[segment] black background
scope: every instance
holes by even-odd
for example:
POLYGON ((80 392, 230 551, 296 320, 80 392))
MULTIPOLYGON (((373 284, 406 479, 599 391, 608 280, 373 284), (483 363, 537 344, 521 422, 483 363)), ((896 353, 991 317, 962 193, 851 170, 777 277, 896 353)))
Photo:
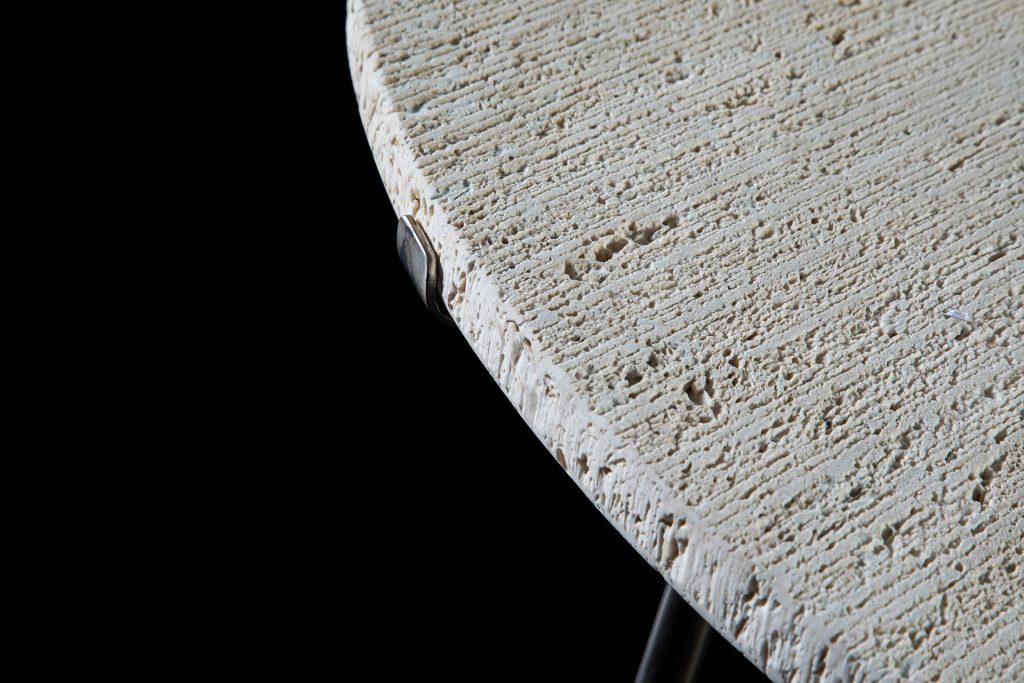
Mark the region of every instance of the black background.
MULTIPOLYGON (((374 662, 384 679, 400 673, 426 678, 486 680, 506 675, 532 680, 633 681, 663 589, 663 580, 606 521, 523 422, 458 330, 436 323, 416 297, 395 254, 395 217, 361 127, 346 59, 343 7, 335 17, 336 39, 329 46, 325 109, 310 119, 328 126, 317 139, 317 157, 334 160, 318 186, 309 188, 328 208, 326 223, 344 234, 337 267, 345 272, 342 298, 343 344, 356 347, 338 354, 360 359, 360 367, 342 368, 345 399, 360 398, 343 411, 356 417, 343 428, 358 433, 343 449, 348 477, 342 484, 348 528, 361 530, 348 538, 350 562, 360 564, 366 581, 344 588, 348 601, 370 603, 360 616, 364 637, 393 654, 374 662)), ((765 678, 723 639, 714 637, 699 680, 761 681, 765 678)))

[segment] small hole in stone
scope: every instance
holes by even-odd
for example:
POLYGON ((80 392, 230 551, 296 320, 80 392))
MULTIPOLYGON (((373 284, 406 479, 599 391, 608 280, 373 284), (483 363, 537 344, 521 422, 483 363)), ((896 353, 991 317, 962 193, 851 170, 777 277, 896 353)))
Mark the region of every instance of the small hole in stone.
POLYGON ((563 469, 567 469, 567 465, 564 453, 561 448, 556 448, 555 456, 558 463, 563 469))
POLYGON ((977 484, 974 489, 972 496, 972 500, 979 503, 983 503, 987 492, 985 488, 981 484, 977 484))
POLYGON ((704 391, 696 389, 693 381, 690 381, 685 384, 683 388, 691 402, 698 405, 702 405, 704 401, 704 391))

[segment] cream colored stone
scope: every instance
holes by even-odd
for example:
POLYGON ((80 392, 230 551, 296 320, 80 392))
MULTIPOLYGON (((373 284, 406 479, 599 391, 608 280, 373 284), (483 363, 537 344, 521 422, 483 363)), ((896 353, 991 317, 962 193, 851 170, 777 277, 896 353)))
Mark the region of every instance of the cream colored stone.
POLYGON ((461 2, 357 0, 350 2, 347 30, 352 73, 367 133, 396 212, 417 216, 441 253, 447 303, 460 328, 527 422, 612 523, 722 633, 775 681, 1024 680, 1024 454, 1020 443, 1024 410, 1024 4, 1018 0, 818 1, 461 2))

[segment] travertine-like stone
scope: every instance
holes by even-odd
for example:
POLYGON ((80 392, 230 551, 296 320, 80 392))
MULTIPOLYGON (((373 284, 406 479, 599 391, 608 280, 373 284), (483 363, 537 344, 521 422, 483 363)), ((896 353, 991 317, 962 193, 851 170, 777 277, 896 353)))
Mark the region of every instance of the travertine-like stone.
POLYGON ((1021 446, 1024 390, 1024 6, 1020 0, 806 1, 465 2, 353 0, 347 26, 352 74, 369 140, 397 213, 417 216, 442 256, 447 304, 464 334, 538 436, 614 524, 721 633, 775 680, 1024 680, 1024 453, 1021 446))

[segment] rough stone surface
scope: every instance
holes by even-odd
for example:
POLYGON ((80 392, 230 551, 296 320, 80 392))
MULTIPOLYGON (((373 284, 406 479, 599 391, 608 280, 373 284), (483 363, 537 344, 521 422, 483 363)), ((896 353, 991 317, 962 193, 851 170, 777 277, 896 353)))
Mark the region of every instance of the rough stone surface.
POLYGON ((416 215, 441 252, 447 305, 481 359, 549 450, 614 524, 722 634, 775 681, 1024 680, 1024 450, 1021 445, 1024 397, 1024 4, 1018 0, 611 2, 528 1, 523 3, 356 0, 349 2, 348 49, 365 128, 396 212, 416 215))

